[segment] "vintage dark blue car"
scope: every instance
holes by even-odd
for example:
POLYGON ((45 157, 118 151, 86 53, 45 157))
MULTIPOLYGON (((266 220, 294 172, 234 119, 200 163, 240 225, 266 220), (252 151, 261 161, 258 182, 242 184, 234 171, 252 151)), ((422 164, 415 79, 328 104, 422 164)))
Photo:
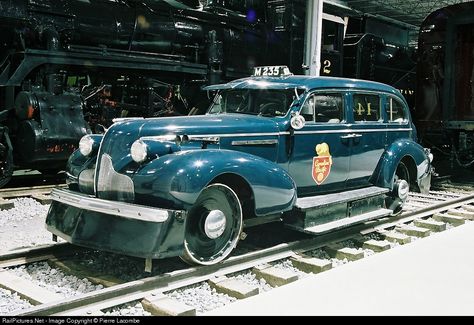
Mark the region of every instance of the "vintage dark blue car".
POLYGON ((150 259, 178 256, 189 262, 206 265, 216 263, 226 258, 237 244, 243 228, 278 220, 297 230, 317 234, 400 212, 409 190, 427 192, 430 186, 432 155, 416 142, 416 133, 406 102, 400 92, 390 86, 368 81, 323 77, 293 76, 284 67, 256 68, 256 76, 206 88, 216 96, 206 115, 147 119, 124 119, 111 126, 104 135, 86 135, 80 142, 80 148, 70 157, 67 172, 69 189, 52 191, 53 200, 46 220, 47 230, 73 244, 150 259))

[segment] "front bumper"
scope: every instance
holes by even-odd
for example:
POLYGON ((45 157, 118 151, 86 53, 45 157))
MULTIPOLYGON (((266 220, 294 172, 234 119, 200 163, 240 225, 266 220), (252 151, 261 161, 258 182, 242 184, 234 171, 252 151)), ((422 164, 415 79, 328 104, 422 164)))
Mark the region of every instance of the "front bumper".
POLYGON ((67 190, 54 189, 51 194, 52 201, 46 220, 46 226, 47 230, 73 244, 95 249, 144 258, 161 258, 181 255, 184 245, 184 228, 186 212, 179 210, 168 210, 114 201, 99 199, 92 196, 67 190))

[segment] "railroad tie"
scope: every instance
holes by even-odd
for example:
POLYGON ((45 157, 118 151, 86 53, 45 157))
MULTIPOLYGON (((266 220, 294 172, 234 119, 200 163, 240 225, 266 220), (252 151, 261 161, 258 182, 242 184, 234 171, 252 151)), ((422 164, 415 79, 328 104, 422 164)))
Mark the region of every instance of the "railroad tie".
POLYGON ((301 254, 302 255, 297 255, 290 258, 293 266, 303 272, 308 273, 313 273, 315 274, 329 270, 332 268, 332 262, 328 260, 311 257, 301 254))
POLYGON ((14 207, 14 205, 13 201, 4 199, 5 198, 0 198, 0 210, 6 210, 10 209, 14 207))
POLYGON ((406 225, 404 224, 396 227, 396 231, 403 233, 409 236, 422 237, 426 237, 430 235, 430 230, 425 228, 410 225, 406 225))
POLYGON ((30 196, 41 204, 44 205, 50 204, 52 201, 52 199, 50 195, 40 194, 34 194, 30 196))
POLYGON ((21 297, 29 301, 34 305, 39 305, 61 300, 64 298, 60 295, 49 291, 20 277, 19 277, 12 273, 3 269, 0 269, 0 287, 16 292, 21 297))
POLYGON ((446 229, 446 224, 447 223, 434 220, 429 220, 418 219, 414 220, 414 225, 418 227, 425 228, 435 232, 439 232, 447 230, 446 229))
POLYGON ((401 245, 407 244, 411 242, 411 237, 410 237, 405 234, 394 231, 385 231, 381 232, 377 232, 384 237, 384 239, 390 242, 397 243, 401 245))
POLYGON ((196 309, 183 303, 169 297, 163 294, 159 294, 153 295, 153 294, 144 298, 141 302, 144 309, 145 310, 156 316, 196 316, 196 309))
POLYGON ((458 216, 468 220, 474 220, 474 212, 465 210, 454 209, 450 209, 447 213, 450 215, 458 216))
POLYGON ((263 264, 253 267, 252 272, 256 275, 257 279, 263 279, 269 284, 274 287, 281 286, 295 281, 298 279, 298 275, 288 270, 274 267, 268 264, 263 264))
POLYGON ((388 241, 384 240, 366 239, 363 235, 358 235, 354 237, 353 236, 353 240, 357 246, 362 248, 371 250, 375 252, 381 252, 387 250, 391 248, 390 244, 388 241))
POLYGON ((463 210, 471 212, 474 212, 474 206, 469 204, 465 205, 463 205, 462 208, 463 210))
POLYGON ((229 278, 225 276, 216 277, 208 280, 209 285, 213 288, 215 288, 217 292, 227 294, 227 295, 238 299, 242 299, 247 298, 251 296, 257 295, 259 292, 259 288, 256 286, 248 284, 243 281, 237 279, 229 278))
POLYGON ((461 217, 449 214, 438 213, 433 215, 433 219, 437 221, 449 223, 453 225, 453 226, 457 226, 461 225, 465 223, 465 219, 461 217))
POLYGON ((354 248, 344 247, 339 244, 335 244, 333 245, 329 245, 324 248, 324 249, 331 257, 336 258, 342 260, 346 259, 350 261, 355 261, 363 258, 364 256, 364 252, 354 248))

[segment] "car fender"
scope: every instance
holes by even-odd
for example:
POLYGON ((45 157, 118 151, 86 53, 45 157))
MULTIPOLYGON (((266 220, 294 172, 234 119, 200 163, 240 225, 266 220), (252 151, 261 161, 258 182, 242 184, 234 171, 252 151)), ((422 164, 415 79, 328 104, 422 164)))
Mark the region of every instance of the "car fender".
POLYGON ((391 189, 393 188, 393 176, 400 161, 406 157, 410 157, 416 165, 416 180, 419 185, 426 178, 430 176, 431 172, 431 166, 429 158, 423 147, 411 139, 398 139, 388 146, 382 155, 374 172, 371 178, 371 181, 374 185, 391 189))
POLYGON ((217 177, 224 174, 233 174, 241 177, 248 183, 253 193, 256 215, 267 215, 291 210, 296 199, 296 184, 286 171, 276 164, 268 160, 242 152, 228 150, 206 149, 200 150, 184 151, 166 155, 151 161, 139 169, 133 177, 135 188, 135 200, 137 204, 150 205, 176 209, 189 209, 194 203, 203 189, 217 177))

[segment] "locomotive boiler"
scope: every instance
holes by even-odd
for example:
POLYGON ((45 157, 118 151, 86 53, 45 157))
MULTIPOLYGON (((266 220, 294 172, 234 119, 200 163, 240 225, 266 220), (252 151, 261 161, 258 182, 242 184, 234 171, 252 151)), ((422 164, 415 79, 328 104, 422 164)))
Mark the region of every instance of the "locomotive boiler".
POLYGON ((419 39, 419 62, 417 72, 417 90, 416 113, 417 128, 421 139, 425 145, 433 148, 436 154, 449 157, 452 165, 458 165, 471 168, 474 164, 474 2, 468 2, 445 7, 435 11, 426 17, 420 28, 419 39))

